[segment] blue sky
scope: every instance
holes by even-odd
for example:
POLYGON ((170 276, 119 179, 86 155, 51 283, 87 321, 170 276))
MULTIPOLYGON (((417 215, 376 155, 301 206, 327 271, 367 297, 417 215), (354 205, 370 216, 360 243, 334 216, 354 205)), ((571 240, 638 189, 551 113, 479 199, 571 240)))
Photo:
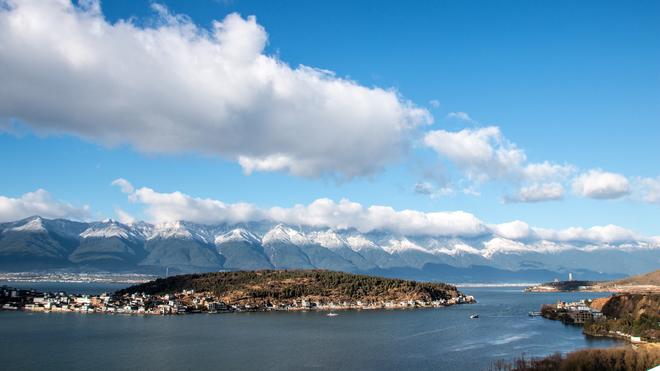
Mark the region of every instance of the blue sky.
MULTIPOLYGON (((653 1, 625 2, 521 1, 357 2, 285 2, 237 1, 162 2, 172 14, 184 14, 201 29, 210 29, 214 20, 222 21, 228 14, 254 15, 269 37, 264 53, 294 68, 301 65, 333 71, 338 78, 347 78, 366 88, 394 89, 401 100, 427 112, 434 122, 418 124, 406 137, 406 150, 363 174, 342 176, 343 166, 334 174, 298 173, 294 170, 255 171, 247 176, 232 152, 196 151, 197 145, 161 150, 139 148, 134 139, 122 140, 127 129, 116 128, 117 140, 109 144, 107 138, 61 122, 75 115, 52 114, 45 107, 38 121, 23 112, 42 109, 39 100, 0 104, 0 122, 11 123, 0 135, 0 151, 5 177, 0 184, 0 195, 13 200, 42 187, 54 198, 77 206, 89 205, 91 219, 113 218, 117 207, 139 218, 150 218, 142 202, 132 202, 110 182, 123 177, 137 187, 148 187, 162 193, 178 191, 194 197, 214 199, 228 203, 247 202, 263 207, 305 204, 325 197, 338 201, 344 197, 364 205, 383 205, 426 212, 464 210, 491 224, 520 219, 534 226, 553 228, 615 224, 649 235, 659 235, 660 197, 652 193, 659 189, 660 125, 660 3, 653 1), (544 161, 573 169, 561 179, 521 180, 517 168, 484 180, 473 180, 465 171, 482 169, 490 164, 461 165, 461 157, 441 143, 442 149, 425 144, 424 138, 433 131, 475 133, 486 127, 498 127, 502 142, 493 146, 524 151, 526 158, 519 167, 544 161), (607 193, 606 197, 575 193, 574 180, 591 170, 623 176, 627 183, 625 192, 607 193), (523 186, 561 184, 562 196, 537 202, 503 202, 523 186), (415 193, 415 184, 428 184, 428 194, 415 193), (466 113, 471 119, 462 118, 450 113, 466 113), (451 194, 439 194, 441 188, 451 189, 451 194), (468 187, 480 195, 464 193, 468 187)), ((132 18, 135 27, 157 27, 151 1, 107 1, 100 6, 108 24, 132 18)), ((51 94, 66 96, 73 85, 58 82, 51 94)), ((23 78, 0 93, 13 96, 27 81, 23 78)), ((33 68, 48 77, 51 66, 40 68, 38 56, 33 68)), ((54 33, 71 31, 57 24, 50 24, 54 33)), ((123 116, 129 126, 137 106, 123 116)), ((79 72, 80 81, 84 83, 87 75, 79 72)), ((7 74, 0 74, 0 80, 13 78, 7 74)), ((323 167, 323 171, 333 173, 335 168, 323 167)))

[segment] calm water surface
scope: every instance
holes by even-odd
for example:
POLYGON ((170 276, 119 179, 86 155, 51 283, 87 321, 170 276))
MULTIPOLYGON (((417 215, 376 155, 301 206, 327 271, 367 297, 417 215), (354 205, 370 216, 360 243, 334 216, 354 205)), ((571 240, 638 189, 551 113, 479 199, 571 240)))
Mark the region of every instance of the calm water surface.
POLYGON ((580 329, 540 318, 529 318, 527 313, 545 303, 609 295, 589 293, 522 293, 520 288, 462 288, 464 292, 476 296, 480 303, 437 309, 358 311, 346 311, 335 317, 327 317, 323 312, 291 313, 246 313, 210 315, 204 314, 164 317, 61 313, 0 312, 0 357, 3 369, 121 369, 148 370, 260 369, 290 370, 295 369, 440 369, 481 370, 497 359, 510 359, 523 353, 527 356, 543 356, 557 351, 564 352, 586 347, 605 347, 620 344, 612 339, 585 339, 580 329), (480 319, 469 319, 470 313, 480 313, 480 319))

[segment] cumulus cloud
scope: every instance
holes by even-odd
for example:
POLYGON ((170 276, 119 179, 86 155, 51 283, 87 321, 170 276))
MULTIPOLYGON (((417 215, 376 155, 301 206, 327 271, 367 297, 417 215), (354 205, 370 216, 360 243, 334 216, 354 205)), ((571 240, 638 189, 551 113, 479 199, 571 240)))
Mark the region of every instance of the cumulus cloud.
POLYGON ((424 143, 465 171, 468 177, 473 180, 483 181, 492 178, 501 178, 507 175, 511 169, 519 167, 526 160, 523 152, 504 139, 498 127, 491 126, 477 129, 466 129, 456 132, 441 130, 429 131, 424 138, 424 143))
POLYGON ((529 186, 521 187, 516 194, 505 197, 505 202, 516 203, 520 202, 529 203, 546 201, 559 200, 563 199, 564 195, 564 189, 562 185, 558 183, 548 183, 546 184, 534 184, 529 186))
POLYGON ((565 180, 575 173, 577 169, 574 165, 568 164, 556 164, 545 161, 538 163, 530 163, 526 165, 521 170, 524 179, 535 181, 561 181, 565 180))
POLYGON ((28 192, 17 198, 0 196, 0 222, 14 221, 35 215, 50 218, 63 218, 79 220, 84 220, 89 217, 90 211, 88 206, 77 207, 71 204, 62 201, 54 200, 50 194, 45 189, 39 189, 33 192, 28 192))
POLYGON ((128 144, 141 151, 152 153, 198 153, 215 155, 238 162, 247 171, 282 171, 309 177, 327 174, 347 178, 373 173, 400 157, 406 151, 410 133, 416 126, 433 121, 429 112, 402 98, 396 91, 361 85, 357 82, 335 76, 333 72, 305 66, 292 67, 275 57, 263 53, 269 36, 254 17, 243 18, 235 13, 212 23, 211 29, 199 28, 188 17, 170 14, 164 6, 154 5, 155 18, 147 28, 128 20, 111 23, 105 20, 98 2, 86 1, 77 6, 68 1, 0 0, 0 121, 18 120, 43 133, 67 133, 107 145, 128 144))
POLYGON ((573 192, 578 196, 597 199, 614 199, 622 197, 630 193, 630 185, 628 180, 624 175, 603 171, 598 169, 594 169, 580 175, 573 180, 572 184, 573 192))
POLYGON ((528 163, 525 152, 506 139, 499 128, 495 126, 473 129, 465 129, 455 132, 441 130, 429 131, 424 138, 424 144, 449 160, 465 173, 470 180, 480 182, 490 180, 540 181, 567 177, 574 171, 573 166, 554 164, 548 162, 536 163, 528 163))
POLYGON ((377 205, 365 207, 358 203, 343 199, 338 202, 328 199, 319 199, 307 205, 298 204, 290 208, 277 207, 269 208, 259 208, 254 205, 246 203, 228 204, 218 200, 198 198, 179 192, 161 193, 145 186, 134 190, 129 196, 129 200, 145 206, 145 213, 155 222, 183 220, 201 223, 233 223, 266 220, 297 225, 304 225, 344 229, 353 228, 365 232, 381 229, 405 234, 420 235, 477 235, 485 231, 484 225, 474 215, 461 211, 425 213, 413 210, 405 210, 397 211, 390 207, 377 205))
POLYGON ((612 244, 629 242, 644 241, 648 242, 653 239, 645 238, 630 230, 616 225, 594 226, 589 228, 573 227, 557 230, 533 227, 522 221, 518 220, 511 222, 492 225, 489 226, 490 230, 499 237, 509 240, 524 241, 545 241, 557 244, 566 243, 612 244))
POLYGON ((511 222, 499 224, 491 226, 491 229, 499 236, 503 237, 507 239, 517 240, 526 239, 530 237, 533 233, 532 229, 528 224, 520 220, 516 220, 511 222))
POLYGON ((354 228, 362 232, 385 230, 397 233, 415 235, 474 236, 485 232, 485 226, 473 215, 462 211, 440 212, 431 212, 427 213, 413 210, 404 210, 398 211, 388 206, 373 206, 365 207, 358 203, 343 199, 338 202, 323 198, 306 205, 299 204, 289 208, 280 207, 266 208, 259 208, 254 205, 246 203, 227 204, 218 200, 197 198, 178 192, 160 193, 148 188, 137 188, 129 197, 130 201, 145 205, 145 213, 155 222, 164 222, 176 220, 183 220, 201 223, 232 223, 267 220, 295 225, 303 225, 341 229, 354 228))
POLYGON ((535 232, 538 237, 542 239, 569 242, 613 243, 619 243, 639 240, 641 237, 631 230, 618 226, 612 224, 603 226, 596 226, 589 228, 573 227, 561 230, 555 230, 536 228, 535 232))

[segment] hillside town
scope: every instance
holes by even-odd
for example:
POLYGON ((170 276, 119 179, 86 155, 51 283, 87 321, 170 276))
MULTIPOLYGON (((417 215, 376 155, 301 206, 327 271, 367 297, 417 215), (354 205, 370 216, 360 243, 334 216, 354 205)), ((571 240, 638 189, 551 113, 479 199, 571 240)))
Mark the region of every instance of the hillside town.
POLYGON ((306 298, 291 300, 245 303, 224 302, 211 293, 191 290, 183 290, 174 294, 154 295, 142 293, 123 294, 105 293, 99 295, 69 294, 62 292, 53 292, 43 293, 32 290, 17 289, 2 285, 0 289, 0 309, 12 311, 96 313, 118 314, 173 315, 196 313, 256 312, 263 311, 287 311, 365 309, 393 309, 442 307, 457 304, 475 303, 474 296, 462 295, 445 300, 423 301, 418 300, 365 302, 361 301, 328 302, 306 298))
POLYGON ((574 302, 568 302, 558 301, 555 305, 547 304, 542 306, 541 311, 541 315, 546 318, 554 320, 560 320, 567 324, 575 324, 580 325, 590 321, 597 321, 605 318, 603 314, 597 309, 590 306, 590 302, 586 300, 581 300, 574 302))
POLYGON ((574 302, 565 302, 559 301, 553 305, 546 304, 542 306, 540 314, 548 319, 561 321, 565 324, 583 326, 583 333, 592 336, 602 336, 626 340, 634 344, 647 343, 657 343, 660 339, 660 321, 658 321, 658 302, 660 302, 660 296, 651 294, 644 295, 640 294, 616 294, 609 297, 598 298, 591 300, 581 300, 574 302))

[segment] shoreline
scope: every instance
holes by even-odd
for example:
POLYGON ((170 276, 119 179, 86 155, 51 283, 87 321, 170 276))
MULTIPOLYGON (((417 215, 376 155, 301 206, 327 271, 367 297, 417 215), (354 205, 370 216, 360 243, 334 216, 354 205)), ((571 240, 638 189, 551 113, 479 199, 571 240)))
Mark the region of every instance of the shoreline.
POLYGON ((427 310, 447 308, 457 305, 473 304, 471 303, 463 303, 458 304, 431 306, 403 307, 351 307, 321 308, 305 309, 301 308, 279 309, 278 308, 266 309, 236 310, 230 310, 213 312, 205 311, 191 311, 183 313, 178 313, 164 314, 152 312, 141 312, 137 313, 125 312, 80 311, 74 310, 33 310, 21 308, 22 309, 4 309, 0 308, 0 313, 12 313, 65 314, 128 316, 174 316, 206 314, 207 315, 245 313, 304 313, 313 312, 325 314, 336 312, 384 311, 392 311, 427 310))
POLYGON ((69 294, 65 292, 40 292, 34 289, 24 289, 2 286, 0 290, 0 310, 9 311, 43 312, 45 313, 60 312, 114 314, 159 315, 179 315, 183 314, 241 312, 296 311, 329 311, 392 309, 440 308, 454 305, 476 303, 475 297, 460 293, 456 296, 436 299, 404 297, 397 298, 389 297, 376 297, 350 298, 339 296, 325 296, 305 295, 290 297, 284 299, 257 297, 237 297, 217 295, 209 291, 198 291, 190 289, 158 294, 149 294, 144 292, 126 293, 121 290, 111 293, 103 293, 98 295, 80 294, 69 294))
POLYGON ((614 294, 617 293, 626 293, 647 294, 660 293, 660 286, 646 285, 622 286, 592 286, 575 289, 559 289, 554 287, 541 285, 528 287, 523 291, 531 293, 547 293, 570 292, 608 293, 614 294))
POLYGON ((111 273, 43 273, 21 272, 6 272, 0 274, 0 282, 17 283, 91 283, 114 284, 138 284, 147 282, 159 278, 158 276, 136 273, 119 273, 115 274, 111 273))

